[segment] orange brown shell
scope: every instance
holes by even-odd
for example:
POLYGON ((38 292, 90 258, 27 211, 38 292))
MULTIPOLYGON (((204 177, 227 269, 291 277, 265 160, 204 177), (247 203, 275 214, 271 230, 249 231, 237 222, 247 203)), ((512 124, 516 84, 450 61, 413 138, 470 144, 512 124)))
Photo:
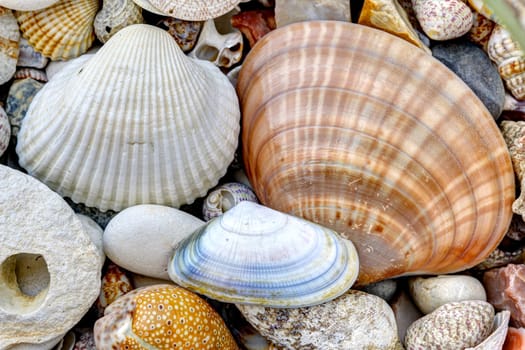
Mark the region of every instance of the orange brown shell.
POLYGON ((97 321, 95 325, 95 342, 98 350, 111 349, 209 349, 234 350, 238 349, 234 339, 222 319, 212 307, 197 295, 180 287, 169 285, 155 285, 137 289, 120 298, 106 309, 105 316, 97 321))
POLYGON ((237 88, 241 103, 243 123, 243 153, 246 172, 260 201, 265 205, 330 227, 352 241, 358 250, 360 263, 359 285, 396 276, 415 274, 440 274, 463 270, 479 263, 494 250, 505 234, 511 219, 511 205, 515 194, 513 169, 505 143, 493 119, 482 103, 462 81, 438 61, 401 39, 368 27, 342 22, 312 21, 298 23, 274 30, 261 39, 249 53, 240 72, 237 88))

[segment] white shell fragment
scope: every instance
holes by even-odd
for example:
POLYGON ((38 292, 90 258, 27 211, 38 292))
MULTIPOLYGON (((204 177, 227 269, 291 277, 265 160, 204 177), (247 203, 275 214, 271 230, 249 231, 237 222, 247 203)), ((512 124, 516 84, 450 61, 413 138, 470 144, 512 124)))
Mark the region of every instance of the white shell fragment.
POLYGON ((17 66, 22 67, 30 67, 37 68, 41 69, 45 67, 50 60, 34 49, 25 38, 21 37, 19 41, 19 55, 17 63, 17 66))
POLYGON ((12 11, 6 8, 0 7, 0 86, 8 81, 9 81, 16 71, 16 65, 19 54, 19 43, 20 35, 18 25, 16 19, 13 14, 12 11))
POLYGON ((492 305, 484 301, 464 301, 460 302, 454 302, 443 305, 431 313, 414 322, 407 330, 405 338, 405 342, 406 350, 432 349, 462 349, 476 346, 489 336, 492 330, 494 315, 494 309, 492 305))
POLYGON ((210 221, 176 248, 173 257, 168 266, 169 277, 177 284, 220 301, 253 304, 275 307, 298 307, 318 304, 337 297, 349 289, 357 277, 359 264, 356 250, 352 243, 339 237, 334 231, 302 219, 282 213, 249 201, 243 201, 221 216, 210 221))
POLYGON ((237 29, 233 29, 229 32, 224 34, 219 33, 216 27, 215 21, 210 19, 204 22, 202 29, 194 48, 188 55, 190 57, 209 61, 220 67, 228 68, 239 62, 242 58, 243 46, 243 38, 241 32, 237 29))
POLYGON ((100 291, 101 263, 99 253, 78 218, 64 200, 35 179, 18 171, 0 165, 0 232, 0 271, 0 349, 48 349, 55 345, 65 333, 81 319, 96 299, 100 291))
POLYGON ((103 237, 105 251, 110 260, 118 265, 130 271, 151 277, 169 280, 167 268, 174 246, 205 224, 205 222, 180 210, 165 206, 144 204, 130 207, 122 211, 112 218, 106 227, 103 237))
POLYGON ((213 218, 221 215, 242 201, 249 201, 258 203, 257 197, 251 188, 244 184, 232 182, 233 183, 226 183, 212 190, 207 196, 203 204, 203 217, 206 222, 213 218))
POLYGON ((440 276, 424 278, 425 277, 415 277, 408 280, 410 293, 415 303, 424 314, 428 314, 440 306, 450 302, 455 302, 467 300, 481 300, 486 301, 486 294, 482 283, 476 278, 466 275, 440 275, 440 276))
POLYGON ((17 150, 21 166, 58 193, 80 203, 105 211, 109 209, 118 211, 133 205, 149 203, 175 207, 192 202, 216 185, 233 159, 238 140, 240 115, 237 96, 227 77, 216 67, 208 62, 188 59, 167 31, 149 25, 137 24, 123 29, 116 34, 91 58, 69 64, 49 81, 34 99, 22 125, 18 138, 17 150))
POLYGON ((385 301, 376 296, 355 290, 351 290, 337 298, 324 304, 309 307, 284 309, 274 308, 267 308, 255 305, 236 305, 246 319, 265 337, 269 339, 277 345, 282 346, 286 349, 353 350, 376 349, 393 350, 402 349, 398 339, 395 319, 392 310, 385 301))

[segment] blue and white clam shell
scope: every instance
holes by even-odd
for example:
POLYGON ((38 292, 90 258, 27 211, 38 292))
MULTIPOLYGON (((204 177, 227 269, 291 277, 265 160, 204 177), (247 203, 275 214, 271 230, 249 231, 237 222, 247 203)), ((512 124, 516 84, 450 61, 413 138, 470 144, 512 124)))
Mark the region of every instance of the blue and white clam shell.
POLYGON ((178 245, 168 266, 169 277, 176 283, 196 292, 217 300, 230 303, 253 304, 274 307, 301 307, 319 304, 335 298, 349 289, 357 278, 359 267, 357 251, 351 242, 340 237, 336 232, 300 218, 285 214, 249 201, 243 201, 219 217, 213 219, 178 245))

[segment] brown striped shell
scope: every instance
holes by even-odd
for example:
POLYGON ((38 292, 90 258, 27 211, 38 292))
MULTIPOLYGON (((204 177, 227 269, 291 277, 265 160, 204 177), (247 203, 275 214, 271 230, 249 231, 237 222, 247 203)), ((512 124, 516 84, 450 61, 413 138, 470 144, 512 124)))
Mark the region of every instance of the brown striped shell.
POLYGON ((343 22, 317 21, 298 23, 272 31, 260 40, 250 52, 242 66, 237 86, 243 117, 243 154, 247 174, 260 201, 265 205, 327 226, 341 233, 356 245, 360 258, 360 285, 399 275, 431 273, 440 274, 466 269, 482 261, 500 242, 509 226, 514 195, 514 177, 510 158, 504 141, 494 121, 482 103, 462 81, 438 61, 401 39, 371 28, 343 22))
POLYGON ((15 12, 22 34, 37 51, 54 60, 66 60, 80 55, 88 50, 95 38, 93 23, 97 12, 99 8, 99 4, 98 0, 60 0, 59 2, 42 10, 34 11, 17 11, 15 12))

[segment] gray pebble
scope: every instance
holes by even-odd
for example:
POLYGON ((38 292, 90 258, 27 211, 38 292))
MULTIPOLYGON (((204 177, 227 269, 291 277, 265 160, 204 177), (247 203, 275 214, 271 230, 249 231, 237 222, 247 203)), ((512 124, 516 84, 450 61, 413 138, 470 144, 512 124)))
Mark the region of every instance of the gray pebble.
POLYGON ((438 44, 431 48, 433 56, 444 64, 463 80, 474 92, 483 103, 495 119, 499 117, 503 109, 505 98, 505 89, 496 67, 491 61, 486 53, 480 48, 474 44, 467 41, 452 41, 438 44))

